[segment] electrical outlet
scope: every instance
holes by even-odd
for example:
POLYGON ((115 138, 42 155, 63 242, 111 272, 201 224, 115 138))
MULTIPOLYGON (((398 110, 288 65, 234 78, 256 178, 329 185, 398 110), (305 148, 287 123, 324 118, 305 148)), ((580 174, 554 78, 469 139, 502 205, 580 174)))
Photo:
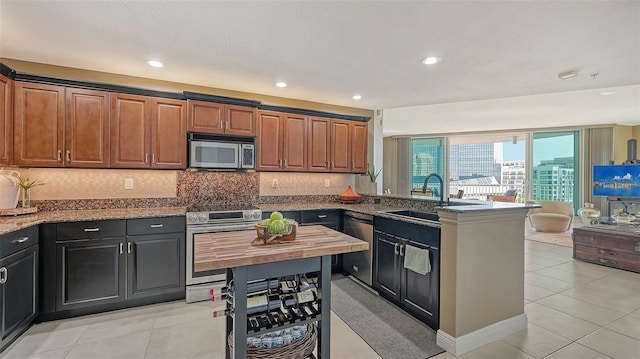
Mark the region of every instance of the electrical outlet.
POLYGON ((277 188, 279 186, 278 179, 276 178, 274 178, 272 182, 272 186, 273 188, 277 188))
POLYGON ((126 178, 124 184, 124 189, 127 190, 133 190, 134 188, 134 182, 132 178, 126 178))
POLYGON ((330 187, 330 179, 325 179, 324 186, 325 187, 327 188, 330 187))

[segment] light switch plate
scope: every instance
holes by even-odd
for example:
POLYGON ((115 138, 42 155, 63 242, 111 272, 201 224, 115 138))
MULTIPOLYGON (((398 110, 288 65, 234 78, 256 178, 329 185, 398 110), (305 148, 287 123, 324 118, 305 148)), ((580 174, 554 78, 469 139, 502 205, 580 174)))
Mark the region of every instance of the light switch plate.
POLYGON ((134 188, 134 182, 132 178, 127 178, 125 179, 124 188, 126 190, 133 190, 134 188))
POLYGON ((272 182, 272 186, 273 188, 277 188, 279 184, 278 181, 277 177, 276 179, 275 177, 272 182))
POLYGON ((324 185, 326 188, 330 187, 330 179, 325 179, 325 181, 324 185))

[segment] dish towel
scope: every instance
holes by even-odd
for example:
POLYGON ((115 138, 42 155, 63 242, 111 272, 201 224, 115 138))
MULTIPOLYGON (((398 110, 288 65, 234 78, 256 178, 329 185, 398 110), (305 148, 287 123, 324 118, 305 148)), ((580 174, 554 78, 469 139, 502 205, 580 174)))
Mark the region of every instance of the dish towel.
POLYGON ((404 268, 405 268, 422 275, 425 275, 431 271, 431 267, 429 257, 429 250, 416 247, 410 245, 406 245, 404 257, 404 268))

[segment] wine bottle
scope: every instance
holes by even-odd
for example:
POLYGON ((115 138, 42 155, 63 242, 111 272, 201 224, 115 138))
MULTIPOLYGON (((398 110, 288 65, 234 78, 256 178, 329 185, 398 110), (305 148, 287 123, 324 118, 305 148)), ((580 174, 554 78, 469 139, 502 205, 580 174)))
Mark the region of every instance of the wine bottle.
MULTIPOLYGON (((281 304, 279 295, 270 294, 272 295, 263 294, 263 295, 252 296, 247 298, 247 313, 248 315, 262 312, 266 312, 280 308, 281 304)), ((231 305, 233 305, 233 298, 227 298, 231 305)))

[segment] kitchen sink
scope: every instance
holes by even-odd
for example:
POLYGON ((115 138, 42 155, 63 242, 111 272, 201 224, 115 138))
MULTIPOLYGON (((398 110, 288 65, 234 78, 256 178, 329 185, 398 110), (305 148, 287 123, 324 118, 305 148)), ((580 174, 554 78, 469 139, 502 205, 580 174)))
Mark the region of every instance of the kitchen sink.
POLYGON ((435 213, 425 212, 410 210, 391 210, 389 211, 384 211, 384 213, 405 217, 409 217, 415 219, 420 219, 434 221, 439 221, 439 216, 435 213))

